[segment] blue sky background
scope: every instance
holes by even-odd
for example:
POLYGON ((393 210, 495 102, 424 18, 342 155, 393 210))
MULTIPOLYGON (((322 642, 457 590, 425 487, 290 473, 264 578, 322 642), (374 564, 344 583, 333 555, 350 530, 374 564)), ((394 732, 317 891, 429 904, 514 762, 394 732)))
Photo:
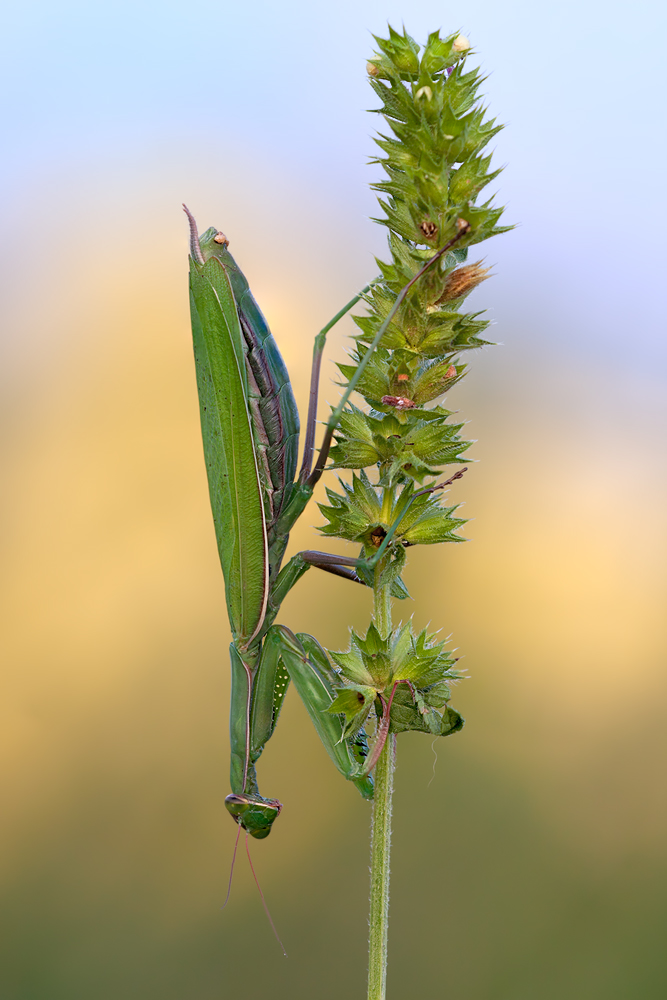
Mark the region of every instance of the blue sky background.
MULTIPOLYGON (((2 216, 16 247, 39 205, 40 217, 61 227, 66 209, 77 211, 70 193, 83 185, 99 197, 99 210, 120 196, 146 199, 145 187, 182 198, 196 199, 197 181, 207 169, 218 173, 217 211, 229 214, 229 172, 237 170, 279 200, 286 188, 330 194, 364 217, 373 209, 365 162, 373 147, 368 138, 374 123, 363 111, 372 103, 362 70, 373 32, 404 19, 417 39, 436 26, 459 26, 470 35, 489 78, 491 110, 509 125, 497 140, 497 159, 509 165, 500 183, 510 218, 522 225, 522 235, 507 241, 502 253, 519 255, 527 288, 551 295, 560 270, 567 292, 553 306, 552 318, 561 336, 587 351, 614 342, 628 364, 643 364, 628 347, 628 328, 642 332, 645 360, 652 367, 663 354, 658 302, 651 293, 659 278, 660 234, 666 211, 659 167, 665 152, 665 130, 661 127, 662 51, 666 15, 661 5, 650 3, 413 3, 342 2, 335 5, 258 3, 194 3, 20 4, 5 12, 2 65, 5 153, 0 169, 7 206, 2 216)), ((263 189, 244 208, 253 229, 265 212, 263 189)), ((292 205, 292 228, 304 222, 292 205)))

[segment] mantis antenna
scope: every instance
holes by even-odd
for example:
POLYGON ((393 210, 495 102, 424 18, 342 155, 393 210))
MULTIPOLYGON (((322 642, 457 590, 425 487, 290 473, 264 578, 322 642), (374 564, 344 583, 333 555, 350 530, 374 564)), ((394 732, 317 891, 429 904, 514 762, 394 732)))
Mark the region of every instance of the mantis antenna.
POLYGON ((264 909, 275 936, 283 952, 284 957, 288 957, 283 944, 278 934, 269 910, 262 890, 259 881, 255 872, 250 853, 248 835, 246 830, 246 851, 252 874, 261 898, 264 909))
POLYGON ((239 839, 240 835, 241 827, 239 824, 237 831, 233 853, 230 871, 227 893, 223 904, 220 910, 224 910, 229 900, 230 896, 233 876, 239 839))

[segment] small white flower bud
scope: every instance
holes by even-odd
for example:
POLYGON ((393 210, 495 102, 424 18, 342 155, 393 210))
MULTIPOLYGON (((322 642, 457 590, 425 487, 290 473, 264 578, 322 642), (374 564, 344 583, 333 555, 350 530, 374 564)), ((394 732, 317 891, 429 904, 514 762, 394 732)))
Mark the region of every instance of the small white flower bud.
POLYGON ((456 52, 463 52, 467 51, 470 47, 470 43, 468 39, 463 35, 459 34, 452 44, 452 50, 456 52))

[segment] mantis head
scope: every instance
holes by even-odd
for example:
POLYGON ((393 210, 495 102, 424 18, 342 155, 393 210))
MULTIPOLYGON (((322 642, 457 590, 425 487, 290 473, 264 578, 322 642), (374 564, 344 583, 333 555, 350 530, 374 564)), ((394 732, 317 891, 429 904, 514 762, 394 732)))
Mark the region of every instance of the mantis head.
POLYGON ((263 839, 269 835, 273 823, 280 813, 283 805, 276 799, 264 799, 258 796, 231 793, 225 798, 225 806, 236 822, 252 836, 257 839, 263 839))

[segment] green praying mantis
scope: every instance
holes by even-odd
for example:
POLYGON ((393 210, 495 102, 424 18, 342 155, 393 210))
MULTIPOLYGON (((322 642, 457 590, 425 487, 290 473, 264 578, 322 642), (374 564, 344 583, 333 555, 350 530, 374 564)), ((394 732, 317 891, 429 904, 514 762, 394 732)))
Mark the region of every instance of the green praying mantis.
POLYGON ((389 716, 379 721, 372 749, 363 729, 348 736, 342 715, 330 710, 337 698, 337 673, 319 642, 308 634, 295 634, 275 621, 284 597, 312 565, 362 585, 385 554, 404 515, 418 497, 444 487, 463 474, 461 469, 446 482, 416 492, 404 503, 372 556, 357 559, 310 550, 299 553, 282 566, 290 531, 308 503, 325 468, 336 427, 352 392, 410 287, 471 227, 459 219, 457 235, 430 259, 400 293, 326 424, 322 445, 315 457, 316 416, 320 369, 327 333, 371 288, 373 281, 352 298, 315 338, 309 403, 302 462, 297 476, 299 417, 287 371, 274 339, 242 273, 229 252, 226 235, 212 227, 200 236, 193 216, 184 205, 190 228, 190 301, 202 431, 211 502, 231 630, 230 778, 232 790, 224 802, 233 819, 255 839, 267 837, 282 807, 279 800, 260 796, 255 765, 275 728, 289 682, 293 681, 328 755, 345 778, 353 782, 366 800, 374 797, 372 773, 388 731, 389 716))

